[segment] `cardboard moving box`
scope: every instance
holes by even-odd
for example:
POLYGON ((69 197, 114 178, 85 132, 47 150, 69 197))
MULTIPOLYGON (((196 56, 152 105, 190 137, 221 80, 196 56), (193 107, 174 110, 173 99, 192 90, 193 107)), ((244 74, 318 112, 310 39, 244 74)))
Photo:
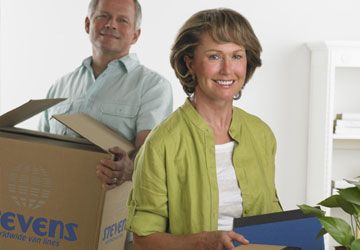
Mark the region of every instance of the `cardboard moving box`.
POLYGON ((7 113, 0 117, 0 250, 23 250, 36 249, 49 250, 53 249, 62 250, 120 250, 124 248, 124 241, 126 236, 125 225, 127 213, 126 203, 131 187, 131 183, 127 182, 112 190, 105 192, 95 174, 95 167, 101 159, 112 158, 107 149, 116 145, 128 152, 134 149, 131 144, 103 125, 87 116, 79 114, 67 116, 57 116, 59 120, 87 139, 79 138, 72 138, 16 128, 14 126, 26 119, 63 100, 53 99, 51 100, 32 100, 22 106, 7 113))

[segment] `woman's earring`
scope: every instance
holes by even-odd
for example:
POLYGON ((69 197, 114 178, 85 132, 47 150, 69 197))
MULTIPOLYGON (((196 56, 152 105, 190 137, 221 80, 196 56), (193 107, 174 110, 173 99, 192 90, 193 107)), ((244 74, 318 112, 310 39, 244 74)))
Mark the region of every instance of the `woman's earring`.
POLYGON ((242 90, 241 90, 237 93, 239 94, 237 94, 232 98, 235 100, 239 100, 242 94, 242 90))

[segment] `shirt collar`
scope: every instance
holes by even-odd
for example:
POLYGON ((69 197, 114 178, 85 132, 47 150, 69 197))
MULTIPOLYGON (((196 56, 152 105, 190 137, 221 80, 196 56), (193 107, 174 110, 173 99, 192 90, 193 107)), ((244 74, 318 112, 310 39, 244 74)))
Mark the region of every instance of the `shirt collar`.
MULTIPOLYGON (((211 129, 201 116, 199 114, 196 110, 191 103, 191 102, 188 97, 185 102, 181 108, 185 114, 189 117, 189 121, 199 128, 200 129, 207 132, 212 133, 211 129)), ((233 108, 232 117, 229 132, 230 137, 235 141, 238 142, 240 141, 240 137, 242 122, 241 123, 242 117, 240 110, 234 107, 233 108)))
POLYGON ((136 54, 135 53, 131 53, 119 59, 118 58, 118 62, 122 64, 125 68, 127 72, 129 72, 131 71, 140 64, 140 63, 136 54))
POLYGON ((235 141, 239 143, 241 135, 242 128, 243 122, 242 115, 239 108, 233 107, 232 118, 229 130, 229 134, 231 138, 235 141))
MULTIPOLYGON (((136 54, 135 53, 131 53, 121 58, 113 60, 108 64, 109 66, 116 65, 116 64, 122 67, 128 72, 132 71, 133 69, 137 67, 140 63, 136 54)), ((82 64, 89 70, 92 72, 91 61, 92 63, 92 58, 91 56, 84 59, 82 64)))
POLYGON ((85 58, 82 63, 82 65, 86 67, 88 71, 89 70, 91 72, 92 72, 91 61, 92 61, 92 57, 90 56, 86 58, 85 58))
POLYGON ((181 108, 185 115, 189 117, 189 121, 195 125, 197 127, 202 130, 209 132, 211 132, 211 130, 207 123, 204 120, 199 114, 191 103, 191 102, 188 97, 185 101, 185 102, 181 108))

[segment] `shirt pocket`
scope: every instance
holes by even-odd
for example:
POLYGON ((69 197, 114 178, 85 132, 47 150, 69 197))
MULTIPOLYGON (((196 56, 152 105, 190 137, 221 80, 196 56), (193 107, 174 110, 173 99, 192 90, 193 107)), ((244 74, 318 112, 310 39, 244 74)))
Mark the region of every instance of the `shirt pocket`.
POLYGON ((104 104, 102 104, 100 109, 102 114, 105 115, 114 116, 118 116, 126 118, 135 118, 137 115, 138 111, 138 107, 134 106, 126 105, 122 104, 106 103, 104 104))
POLYGON ((133 141, 135 137, 137 132, 136 127, 136 123, 139 107, 135 105, 132 106, 123 104, 111 103, 104 103, 100 105, 100 109, 99 120, 113 130, 123 136, 129 141, 133 141))

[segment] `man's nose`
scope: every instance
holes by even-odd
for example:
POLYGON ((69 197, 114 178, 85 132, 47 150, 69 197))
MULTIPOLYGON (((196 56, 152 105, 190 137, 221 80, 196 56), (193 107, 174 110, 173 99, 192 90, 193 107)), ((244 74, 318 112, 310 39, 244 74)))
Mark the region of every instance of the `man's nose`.
POLYGON ((105 25, 106 28, 111 29, 116 29, 116 22, 113 18, 109 18, 107 21, 107 23, 105 25))

